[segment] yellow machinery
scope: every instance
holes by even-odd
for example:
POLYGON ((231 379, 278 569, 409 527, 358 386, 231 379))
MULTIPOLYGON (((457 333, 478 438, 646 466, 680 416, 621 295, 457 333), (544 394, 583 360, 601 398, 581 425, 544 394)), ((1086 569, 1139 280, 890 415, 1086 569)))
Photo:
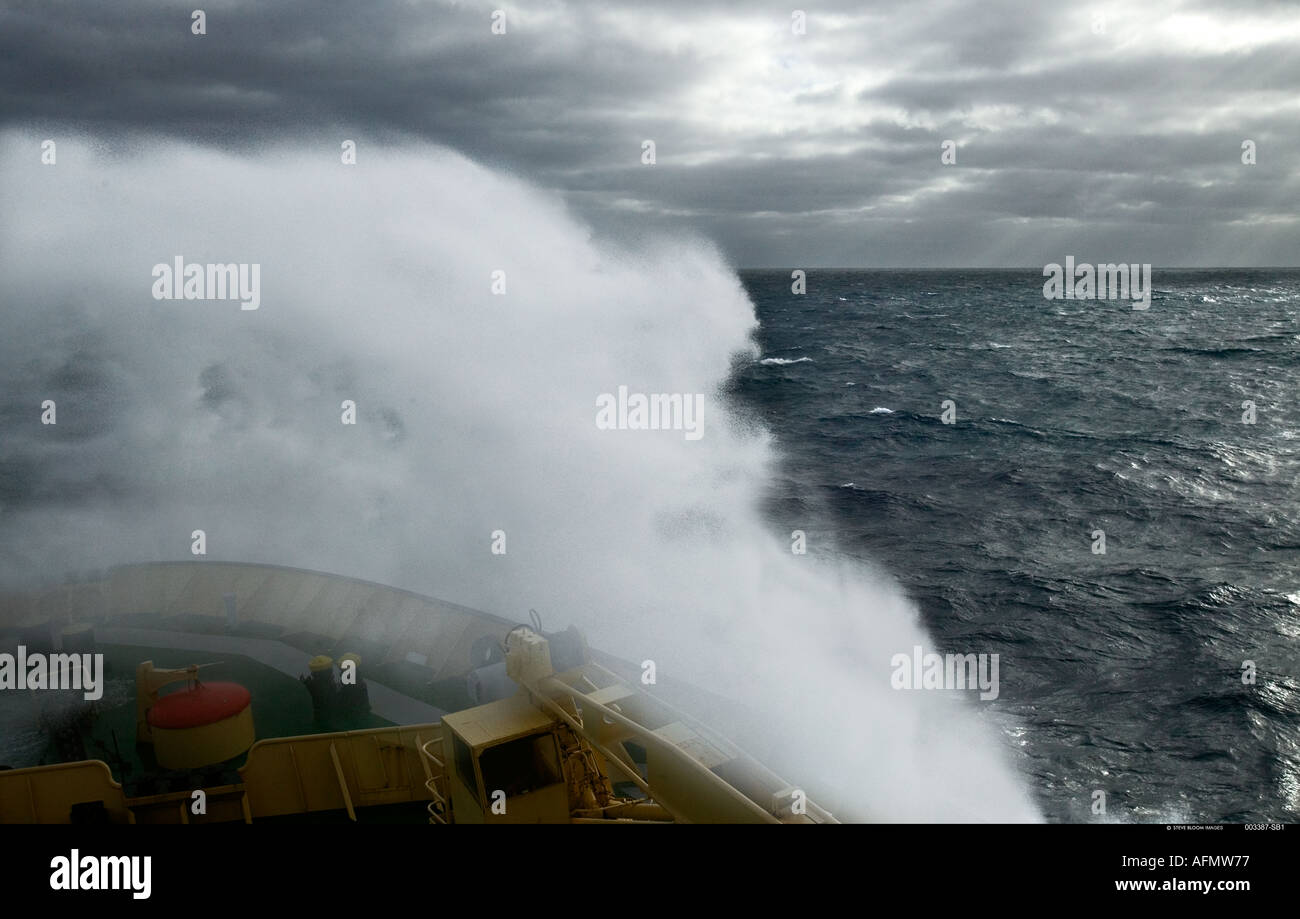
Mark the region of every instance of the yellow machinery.
MULTIPOLYGON (((238 784, 204 789, 213 806, 202 816, 192 814, 189 791, 127 799, 102 762, 95 761, 0 771, 0 822, 68 822, 70 802, 97 800, 112 822, 219 822, 313 813, 344 813, 355 821, 358 807, 425 806, 431 823, 835 823, 833 817, 744 752, 677 709, 623 681, 582 652, 579 664, 561 673, 553 671, 549 639, 523 625, 505 636, 505 664, 517 694, 445 716, 439 723, 268 739, 252 744, 238 784)), ((145 661, 136 672, 139 739, 154 743, 159 762, 173 769, 221 761, 244 750, 252 740, 251 707, 237 684, 199 684, 196 667, 158 671, 145 661), (158 688, 181 679, 190 683, 186 690, 158 698, 158 688), (180 699, 168 714, 168 699, 180 699)))
MULTIPOLYGON (((738 747, 662 699, 628 683, 593 659, 577 631, 545 636, 537 623, 504 631, 497 695, 504 697, 443 716, 440 722, 255 740, 248 691, 234 683, 200 683, 197 667, 158 671, 148 660, 137 668, 137 737, 153 745, 158 762, 168 769, 188 769, 226 760, 248 750, 236 783, 203 789, 209 805, 202 814, 192 807, 193 790, 128 798, 102 761, 94 760, 0 771, 0 823, 70 822, 78 808, 96 807, 104 819, 120 823, 209 823, 316 814, 325 819, 351 818, 369 807, 412 808, 433 823, 835 823, 832 816, 738 747), (159 697, 162 686, 184 680, 187 688, 159 697)), ((322 658, 311 663, 313 675, 332 676, 332 662, 322 658)))
POLYGON ((136 667, 137 742, 153 744, 156 761, 167 769, 191 769, 225 761, 246 751, 255 740, 250 693, 239 684, 220 682, 201 683, 198 679, 199 664, 181 669, 156 669, 149 660, 136 667), (184 689, 159 698, 158 692, 164 685, 184 680, 187 684, 184 689))
POLYGON ((548 639, 524 626, 507 634, 505 652, 508 675, 521 688, 517 695, 443 717, 441 742, 424 742, 431 823, 667 822, 815 823, 834 822, 832 816, 726 740, 716 736, 687 715, 620 681, 612 672, 588 660, 561 674, 552 670, 548 639))

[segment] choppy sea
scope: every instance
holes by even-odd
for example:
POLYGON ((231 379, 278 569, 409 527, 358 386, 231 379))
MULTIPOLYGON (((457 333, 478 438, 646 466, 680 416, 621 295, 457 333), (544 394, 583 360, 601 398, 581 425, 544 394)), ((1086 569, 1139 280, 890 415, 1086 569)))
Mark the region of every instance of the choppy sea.
POLYGON ((1300 376, 1300 270, 1167 270, 1155 269, 1149 310, 1118 300, 1047 300, 1039 271, 809 271, 806 294, 794 294, 789 270, 741 273, 759 315, 761 359, 736 371, 734 400, 776 431, 785 461, 766 508, 774 522, 806 530, 816 550, 862 558, 886 569, 914 600, 942 652, 1000 654, 999 706, 1019 728, 1016 744, 1045 814, 1052 820, 1293 821, 1300 818, 1300 376), (1097 790, 1105 793, 1106 815, 1096 814, 1097 790))

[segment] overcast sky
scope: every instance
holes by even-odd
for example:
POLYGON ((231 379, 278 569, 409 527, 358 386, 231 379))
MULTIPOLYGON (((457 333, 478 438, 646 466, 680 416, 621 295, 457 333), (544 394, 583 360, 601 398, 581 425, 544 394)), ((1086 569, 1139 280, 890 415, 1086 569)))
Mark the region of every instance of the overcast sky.
POLYGON ((506 6, 506 35, 491 34, 493 2, 278 0, 121 0, 92 4, 53 0, 4 0, 0 13, 0 120, 50 133, 75 127, 117 135, 146 129, 239 149, 305 136, 336 147, 343 137, 357 140, 361 167, 368 148, 410 135, 441 143, 558 193, 598 231, 625 240, 648 230, 696 233, 716 240, 736 266, 1038 266, 1074 255, 1081 261, 1128 261, 1170 265, 1298 265, 1300 256, 1300 4, 1286 0, 1144 0, 1129 3, 1007 0, 807 0, 805 35, 791 29, 793 3, 641 2, 538 2, 506 6), (207 35, 192 35, 190 13, 200 2, 207 15, 207 35), (1257 166, 1242 164, 1242 141, 1257 144, 1257 166), (957 143, 956 165, 939 161, 944 140, 957 143), (658 145, 655 165, 640 162, 645 139, 658 145))

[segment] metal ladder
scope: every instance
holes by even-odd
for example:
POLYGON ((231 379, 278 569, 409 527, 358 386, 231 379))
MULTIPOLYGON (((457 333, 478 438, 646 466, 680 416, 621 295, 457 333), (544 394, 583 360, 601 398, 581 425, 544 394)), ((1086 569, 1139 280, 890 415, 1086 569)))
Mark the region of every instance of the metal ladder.
POLYGON ((450 801, 445 788, 446 771, 444 762, 432 748, 439 738, 424 741, 417 735, 416 740, 421 756, 421 761, 426 777, 425 786, 431 797, 431 801, 427 806, 430 824, 448 825, 450 816, 450 801))

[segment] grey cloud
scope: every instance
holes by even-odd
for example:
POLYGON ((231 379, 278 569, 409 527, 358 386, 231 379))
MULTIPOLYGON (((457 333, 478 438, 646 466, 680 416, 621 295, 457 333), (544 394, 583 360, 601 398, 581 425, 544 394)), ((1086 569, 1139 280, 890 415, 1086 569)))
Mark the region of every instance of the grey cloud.
MULTIPOLYGON (((817 264, 831 251, 877 264, 870 253, 889 253, 907 265, 968 264, 1008 221, 1089 220, 1111 233, 1159 224, 1180 264, 1219 264, 1241 257, 1233 222, 1272 217, 1255 235, 1261 260, 1298 247, 1300 223, 1286 211, 1300 184, 1300 135, 1292 106, 1300 88, 1300 41, 1264 40, 1243 50, 1173 44, 1124 45, 1122 31, 1092 35, 1084 8, 1015 0, 819 4, 809 10, 806 36, 788 35, 789 11, 726 3, 665 3, 651 13, 635 4, 573 3, 518 11, 503 38, 489 34, 490 5, 247 3, 209 10, 207 36, 190 35, 188 10, 144 0, 97 6, 27 0, 0 10, 0 124, 34 125, 51 133, 77 128, 133 141, 142 132, 163 132, 227 147, 261 146, 291 136, 316 138, 329 156, 342 137, 357 139, 361 158, 406 135, 431 139, 559 193, 598 229, 632 242, 656 230, 712 235, 738 265, 817 264), (958 167, 939 167, 939 142, 960 141, 958 167), (1239 144, 1246 137, 1259 143, 1259 165, 1242 167, 1239 144), (890 241, 865 248, 836 234, 875 235, 888 229, 890 241), (659 145, 655 167, 640 165, 640 141, 650 137, 659 145), (790 83, 770 87, 754 73, 780 73, 790 83), (951 238, 956 226, 974 228, 976 240, 951 238), (773 110, 745 110, 751 99, 768 100, 773 110)), ((1280 9, 1262 0, 1182 3, 1176 11, 1202 14, 1224 29, 1280 9)), ((1130 10, 1139 27, 1155 30, 1163 20, 1130 10)))

